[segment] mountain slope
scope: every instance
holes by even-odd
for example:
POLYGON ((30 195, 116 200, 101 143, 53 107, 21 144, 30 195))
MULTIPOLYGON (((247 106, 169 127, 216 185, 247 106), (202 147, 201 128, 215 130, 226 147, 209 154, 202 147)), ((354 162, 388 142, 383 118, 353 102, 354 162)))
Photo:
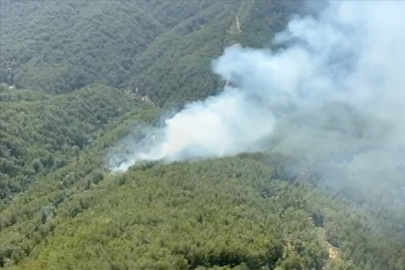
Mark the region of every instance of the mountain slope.
POLYGON ((52 93, 60 93, 80 88, 88 84, 96 82, 102 83, 117 87, 129 76, 128 69, 134 65, 133 60, 150 45, 154 39, 184 19, 194 15, 202 9, 215 2, 209 1, 200 4, 195 1, 189 3, 182 1, 180 5, 168 8, 164 1, 103 1, 96 4, 92 1, 69 1, 65 2, 43 1, 28 1, 24 2, 9 1, 2 2, 1 17, 1 68, 0 73, 2 82, 19 87, 46 91, 52 93))

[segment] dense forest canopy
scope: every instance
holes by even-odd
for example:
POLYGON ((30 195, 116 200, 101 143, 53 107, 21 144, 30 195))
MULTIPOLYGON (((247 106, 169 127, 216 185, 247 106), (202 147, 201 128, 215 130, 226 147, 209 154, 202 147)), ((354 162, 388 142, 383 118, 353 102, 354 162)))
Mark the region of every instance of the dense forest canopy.
POLYGON ((153 144, 166 119, 191 102, 218 95, 244 81, 237 78, 223 78, 213 71, 212 61, 221 56, 226 48, 236 43, 246 47, 282 51, 285 45, 273 42, 273 37, 298 15, 316 16, 324 4, 320 2, 281 0, 220 0, 187 1, 181 0, 94 1, 0 0, 0 269, 201 269, 344 270, 405 270, 405 181, 405 169, 403 149, 384 148, 374 139, 385 136, 390 126, 367 118, 357 111, 340 104, 328 105, 308 123, 312 112, 284 114, 284 106, 275 116, 278 121, 271 138, 263 138, 261 151, 249 151, 226 157, 175 161, 170 163, 160 160, 138 162, 123 173, 111 171, 111 163, 131 159, 133 152, 143 144, 153 144), (311 140, 298 140, 291 133, 311 140), (342 124, 342 118, 351 120, 342 124))

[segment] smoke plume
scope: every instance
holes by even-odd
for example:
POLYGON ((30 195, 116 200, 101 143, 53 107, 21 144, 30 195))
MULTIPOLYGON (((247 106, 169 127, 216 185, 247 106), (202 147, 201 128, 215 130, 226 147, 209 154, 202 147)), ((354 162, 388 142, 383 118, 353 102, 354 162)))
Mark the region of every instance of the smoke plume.
MULTIPOLYGON (((399 1, 332 1, 314 17, 293 17, 284 31, 276 35, 273 41, 283 48, 276 51, 253 49, 235 45, 226 49, 221 57, 213 61, 212 70, 231 83, 219 95, 210 97, 205 100, 188 104, 184 109, 166 121, 165 126, 157 131, 148 142, 150 148, 138 147, 116 170, 125 170, 132 164, 141 159, 174 161, 198 158, 222 157, 239 153, 265 150, 298 156, 314 161, 322 161, 317 170, 321 172, 345 171, 345 176, 329 173, 330 177, 341 177, 340 182, 360 176, 365 179, 398 179, 398 172, 404 164, 405 94, 405 55, 404 51, 405 45, 405 2, 399 1)), ((357 181, 358 186, 364 185, 362 181, 357 181)), ((375 180, 383 186, 387 183, 375 180)))

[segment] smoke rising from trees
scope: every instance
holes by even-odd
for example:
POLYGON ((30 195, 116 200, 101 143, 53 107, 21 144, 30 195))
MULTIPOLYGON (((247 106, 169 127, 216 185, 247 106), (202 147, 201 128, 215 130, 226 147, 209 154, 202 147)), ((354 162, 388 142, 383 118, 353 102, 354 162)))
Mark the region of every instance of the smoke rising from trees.
MULTIPOLYGON (((275 51, 245 48, 239 45, 226 48, 222 56, 212 62, 212 70, 225 80, 230 79, 230 84, 219 95, 186 105, 184 109, 165 122, 165 126, 155 132, 150 141, 153 145, 147 149, 137 147, 116 170, 125 170, 140 159, 178 161, 196 158, 212 158, 271 149, 271 151, 309 159, 316 163, 322 161, 318 169, 321 173, 328 171, 331 178, 340 176, 340 184, 353 178, 374 180, 383 187, 391 180, 398 185, 397 179, 403 178, 402 165, 405 161, 403 153, 405 142, 403 137, 405 126, 405 77, 402 73, 405 68, 405 36, 403 32, 405 28, 405 3, 398 1, 341 1, 331 2, 314 17, 292 17, 286 30, 276 35, 273 42, 283 47, 275 51), (343 177, 332 170, 345 171, 343 177)), ((358 186, 364 185, 362 181, 357 181, 358 186)))

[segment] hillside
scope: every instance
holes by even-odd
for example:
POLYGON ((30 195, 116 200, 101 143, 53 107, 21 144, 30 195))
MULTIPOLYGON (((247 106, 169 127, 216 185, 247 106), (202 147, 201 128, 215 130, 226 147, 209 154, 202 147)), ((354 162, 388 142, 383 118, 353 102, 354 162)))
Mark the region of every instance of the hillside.
POLYGON ((100 83, 115 87, 129 87, 133 92, 148 95, 160 106, 166 103, 168 107, 182 104, 186 101, 201 99, 219 90, 222 86, 221 81, 210 72, 210 62, 213 57, 219 56, 227 45, 237 42, 256 47, 270 45, 271 35, 282 29, 288 19, 288 15, 300 9, 300 5, 289 1, 246 1, 240 0, 179 2, 175 4, 158 0, 154 1, 103 1, 94 6, 94 1, 66 1, 62 3, 49 1, 3 1, 0 15, 2 28, 0 32, 1 48, 0 82, 22 88, 44 91, 48 93, 62 93, 72 91, 93 83, 100 83), (268 13, 275 13, 271 21, 264 19, 268 13), (237 20, 239 30, 234 29, 237 20))
MULTIPOLYGON (((216 158, 196 157, 169 162, 163 158, 138 161, 122 173, 114 168, 168 136, 165 120, 186 107, 195 115, 222 93, 231 95, 237 92, 233 79, 222 78, 213 72, 212 61, 222 55, 227 47, 236 43, 252 48, 268 48, 281 52, 284 45, 273 43, 272 38, 287 25, 293 14, 316 15, 322 4, 317 1, 309 5, 306 1, 278 0, 165 1, 160 0, 114 1, 94 1, 0 0, 0 269, 26 270, 47 269, 99 269, 122 270, 126 269, 193 270, 213 269, 260 270, 405 270, 405 219, 404 144, 396 142, 397 137, 384 137, 392 127, 381 118, 375 119, 350 106, 336 102, 304 110, 274 110, 277 122, 270 136, 260 137, 260 152, 250 143, 245 152, 216 158), (208 102, 190 103, 208 98, 208 102)), ((175 137, 175 142, 183 142, 196 134, 187 132, 206 121, 213 123, 213 130, 197 129, 212 141, 223 129, 214 112, 225 109, 236 139, 250 132, 235 122, 234 99, 227 103, 216 103, 213 111, 203 111, 206 118, 186 118, 175 137)), ((250 114, 249 109, 265 104, 266 98, 254 96, 254 101, 240 121, 256 123, 254 118, 263 117, 271 125, 273 115, 250 114)), ((305 73, 310 62, 296 70, 294 65, 284 67, 277 61, 277 74, 288 79, 292 73, 305 73)), ((259 68, 268 77, 266 66, 258 64, 259 68)), ((260 80, 253 72, 245 76, 260 80)), ((328 46, 323 38, 320 47, 328 46)))

